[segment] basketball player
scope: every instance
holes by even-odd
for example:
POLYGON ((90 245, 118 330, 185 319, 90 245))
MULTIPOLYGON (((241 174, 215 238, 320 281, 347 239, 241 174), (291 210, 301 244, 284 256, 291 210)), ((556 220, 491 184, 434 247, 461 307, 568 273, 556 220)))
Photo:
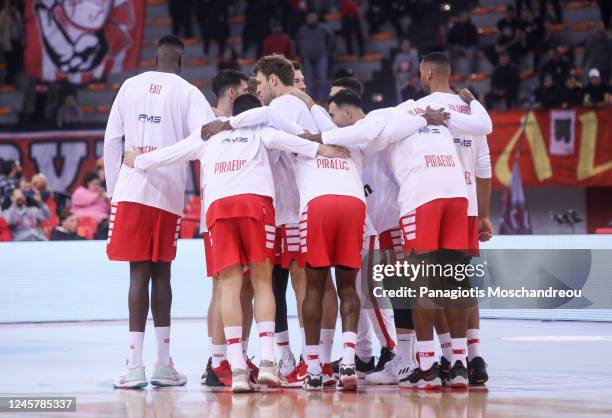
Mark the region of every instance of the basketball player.
POLYGON ((301 70, 301 65, 299 62, 295 61, 291 61, 292 64, 294 69, 294 78, 293 87, 294 87, 301 91, 305 93, 306 92, 306 88, 305 79, 303 74, 301 70))
POLYGON ((128 79, 123 83, 112 106, 105 134, 104 147, 105 173, 108 192, 112 197, 107 253, 110 260, 130 262, 129 315, 129 355, 126 371, 113 384, 115 388, 145 387, 147 383, 142 357, 144 333, 149 307, 149 283, 152 283, 151 303, 157 343, 157 360, 151 379, 153 386, 177 386, 186 384, 186 377, 176 371, 169 353, 170 337, 171 288, 170 281, 171 263, 176 254, 176 241, 179 234, 186 182, 186 172, 184 164, 162 168, 143 173, 121 164, 123 149, 129 150, 135 147, 145 152, 173 145, 214 118, 211 107, 198 89, 177 75, 181 71, 184 44, 175 36, 167 36, 159 40, 156 58, 156 69, 128 79), (125 149, 121 144, 125 137, 125 149))
MULTIPOLYGON (((219 274, 221 295, 220 302, 229 362, 232 369, 232 391, 237 392, 251 391, 251 387, 241 346, 242 328, 242 311, 234 309, 240 301, 243 277, 243 267, 248 265, 255 293, 255 312, 262 350, 262 358, 259 368, 258 384, 272 387, 278 386, 274 352, 274 298, 271 285, 272 260, 275 256, 274 242, 275 238, 273 197, 274 189, 266 148, 276 148, 313 158, 317 153, 333 157, 347 156, 346 152, 327 146, 321 146, 264 125, 224 132, 212 137, 205 143, 200 138, 200 131, 192 133, 187 140, 173 146, 147 154, 127 153, 126 163, 132 163, 140 170, 146 171, 159 166, 199 159, 203 168, 201 177, 206 178, 206 190, 204 194, 206 221, 210 236, 214 274, 219 274)), ((255 96, 244 94, 235 99, 233 109, 234 115, 261 105, 255 96)))

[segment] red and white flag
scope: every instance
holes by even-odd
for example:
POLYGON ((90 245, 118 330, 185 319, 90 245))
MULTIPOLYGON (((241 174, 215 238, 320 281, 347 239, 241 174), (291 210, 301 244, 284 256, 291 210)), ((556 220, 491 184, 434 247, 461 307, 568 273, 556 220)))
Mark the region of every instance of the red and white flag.
POLYGON ((138 66, 144 24, 145 0, 26 0, 25 5, 26 33, 25 67, 28 75, 36 79, 45 81, 66 80, 76 84, 84 84, 107 75, 135 68, 138 66))

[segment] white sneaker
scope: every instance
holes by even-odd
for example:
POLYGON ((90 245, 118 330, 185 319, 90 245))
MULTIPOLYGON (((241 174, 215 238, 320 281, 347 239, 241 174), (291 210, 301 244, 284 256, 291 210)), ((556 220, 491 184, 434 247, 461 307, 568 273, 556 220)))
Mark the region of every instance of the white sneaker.
POLYGON ((125 371, 113 384, 113 388, 136 389, 145 388, 148 384, 145 373, 145 368, 143 365, 139 365, 132 368, 127 367, 125 371))
POLYGON ((398 384, 400 380, 408 375, 417 366, 409 363, 407 365, 398 354, 395 357, 386 363, 382 371, 372 373, 366 376, 365 380, 368 385, 394 385, 398 384))
POLYGON ((259 365, 258 384, 271 388, 275 388, 279 386, 279 380, 276 366, 273 362, 262 360, 259 365))
POLYGON ((284 351, 279 362, 279 372, 281 376, 285 377, 291 373, 296 367, 296 362, 293 354, 289 351, 284 351))
POLYGON ((233 369, 232 372, 232 392, 236 393, 251 392, 253 389, 250 383, 249 378, 249 371, 242 369, 233 369))
POLYGON ((182 386, 186 384, 187 380, 186 376, 177 372, 171 358, 169 365, 164 365, 156 364, 153 374, 150 381, 153 386, 160 387, 178 386, 182 386))

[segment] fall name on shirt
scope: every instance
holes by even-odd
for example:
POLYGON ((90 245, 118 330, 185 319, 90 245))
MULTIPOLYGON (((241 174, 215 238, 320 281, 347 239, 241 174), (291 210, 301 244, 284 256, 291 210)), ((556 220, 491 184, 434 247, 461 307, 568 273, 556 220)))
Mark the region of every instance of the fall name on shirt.
MULTIPOLYGON (((451 104, 447 104, 449 110, 452 111, 459 113, 470 115, 471 113, 471 109, 469 105, 468 104, 462 105, 451 104)), ((425 113, 425 109, 424 109, 420 107, 417 107, 406 110, 413 116, 417 116, 425 113)))

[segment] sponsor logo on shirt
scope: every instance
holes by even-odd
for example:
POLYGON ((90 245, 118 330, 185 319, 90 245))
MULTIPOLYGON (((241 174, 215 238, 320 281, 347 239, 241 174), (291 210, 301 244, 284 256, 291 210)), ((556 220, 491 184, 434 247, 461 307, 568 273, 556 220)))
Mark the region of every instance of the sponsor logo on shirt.
POLYGON ((471 109, 469 105, 467 104, 463 105, 449 104, 448 106, 449 110, 465 114, 471 114, 471 109))
POLYGON ((161 116, 150 115, 144 114, 139 114, 138 116, 138 120, 139 122, 157 124, 161 123, 161 116))
POLYGON ((244 137, 238 137, 234 138, 226 138, 222 140, 222 143, 244 143, 248 142, 248 138, 244 137))
POLYGON ((152 94, 157 94, 157 95, 161 94, 162 85, 160 84, 151 84, 149 89, 149 93, 152 94))
POLYGON ((214 173, 219 174, 229 172, 235 172, 240 170, 247 164, 247 160, 230 160, 228 161, 221 161, 215 163, 215 168, 214 173))
POLYGON ((455 163, 452 155, 444 155, 433 154, 429 155, 425 155, 424 157, 427 168, 428 167, 436 168, 455 167, 455 163))
POLYGON ((455 145, 460 145, 463 147, 471 147, 472 143, 472 140, 470 139, 463 139, 455 138, 454 141, 455 145))
POLYGON ((425 127, 427 128, 423 128, 419 129, 418 133, 421 134, 430 134, 428 133, 436 134, 440 134, 440 130, 439 128, 435 128, 425 127))
POLYGON ((346 160, 340 159, 317 158, 316 160, 317 168, 337 170, 341 170, 350 171, 350 165, 346 160))

